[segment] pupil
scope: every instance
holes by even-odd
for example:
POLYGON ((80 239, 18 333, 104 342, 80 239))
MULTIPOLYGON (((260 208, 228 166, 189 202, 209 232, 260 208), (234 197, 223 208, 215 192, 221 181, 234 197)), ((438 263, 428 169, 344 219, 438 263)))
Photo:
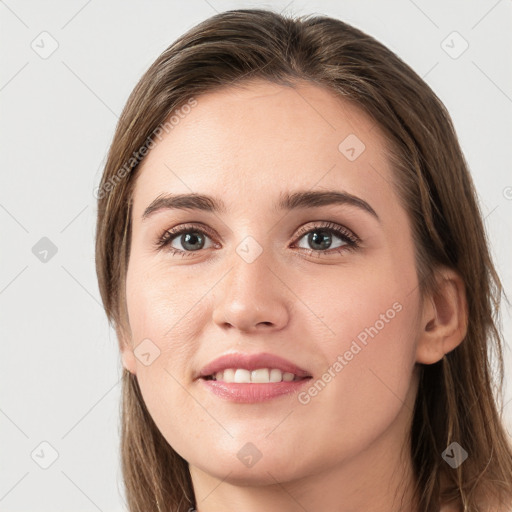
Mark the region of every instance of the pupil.
POLYGON ((183 235, 182 236, 182 241, 183 247, 193 251, 196 250, 201 249, 204 244, 204 240, 202 239, 201 235, 188 233, 183 235), (198 243, 198 239, 201 243, 202 242, 200 247, 193 247, 194 244, 198 243), (191 247, 187 247, 187 245, 193 246, 191 247))
POLYGON ((330 247, 331 243, 332 242, 328 239, 330 238, 330 234, 324 231, 318 231, 310 233, 309 237, 309 241, 311 245, 316 244, 320 244, 320 248, 325 249, 330 247), (318 236, 318 233, 325 233, 325 235, 323 236, 318 236))

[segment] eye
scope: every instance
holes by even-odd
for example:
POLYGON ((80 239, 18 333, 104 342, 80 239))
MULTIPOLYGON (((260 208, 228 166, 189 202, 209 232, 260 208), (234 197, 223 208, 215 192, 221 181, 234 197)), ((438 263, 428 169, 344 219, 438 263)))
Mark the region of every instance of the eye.
POLYGON ((173 254, 180 254, 183 256, 187 256, 202 249, 211 247, 211 245, 205 246, 206 240, 210 238, 208 235, 209 231, 205 228, 199 228, 193 225, 183 225, 173 229, 165 231, 161 237, 156 242, 157 248, 165 248, 173 254))
POLYGON ((339 253, 348 250, 352 250, 358 247, 359 243, 359 239, 350 231, 342 226, 329 222, 323 222, 307 229, 308 228, 302 228, 299 233, 299 241, 304 239, 306 246, 301 245, 297 246, 311 254, 330 253, 339 253), (333 237, 339 239, 339 242, 333 242, 333 237))

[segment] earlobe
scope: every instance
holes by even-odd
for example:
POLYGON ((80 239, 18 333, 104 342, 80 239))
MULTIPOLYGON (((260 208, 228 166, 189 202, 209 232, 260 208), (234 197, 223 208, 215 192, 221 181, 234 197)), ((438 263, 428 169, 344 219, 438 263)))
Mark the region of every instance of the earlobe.
POLYGON ((121 356, 122 360, 123 367, 127 370, 134 375, 136 374, 136 368, 135 357, 132 350, 128 347, 123 350, 123 351, 121 356))
POLYGON ((124 368, 134 375, 136 374, 136 367, 135 356, 130 341, 124 333, 118 332, 117 334, 122 363, 124 368))
POLYGON ((453 270, 444 268, 437 270, 437 288, 432 294, 425 298, 424 303, 417 347, 417 363, 432 364, 442 359, 444 355, 456 348, 463 340, 467 332, 467 303, 464 284, 461 277, 453 270))

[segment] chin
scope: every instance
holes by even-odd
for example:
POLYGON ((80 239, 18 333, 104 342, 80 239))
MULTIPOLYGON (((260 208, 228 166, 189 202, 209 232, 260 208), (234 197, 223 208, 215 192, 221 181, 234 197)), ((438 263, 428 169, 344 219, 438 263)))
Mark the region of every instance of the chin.
POLYGON ((239 457, 235 454, 230 453, 224 455, 216 454, 209 458, 207 462, 215 461, 214 465, 210 463, 204 464, 200 461, 197 463, 192 462, 189 463, 201 471, 221 481, 227 482, 239 486, 264 486, 293 480, 305 476, 305 472, 296 467, 290 465, 290 458, 284 455, 266 456, 262 455, 260 459, 255 462, 248 459, 246 463, 242 462, 244 458, 243 452, 239 457))
POLYGON ((220 480, 233 485, 242 487, 247 486, 255 487, 262 486, 267 486, 288 481, 294 479, 293 475, 285 474, 273 465, 271 464, 259 466, 259 464, 251 468, 241 467, 236 463, 226 466, 226 473, 220 473, 217 468, 209 468, 208 474, 220 480))

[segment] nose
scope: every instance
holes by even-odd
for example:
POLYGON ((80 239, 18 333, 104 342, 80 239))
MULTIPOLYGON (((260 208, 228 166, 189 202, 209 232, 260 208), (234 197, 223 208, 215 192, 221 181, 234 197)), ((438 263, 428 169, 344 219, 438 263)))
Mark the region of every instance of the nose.
POLYGON ((283 273, 267 253, 271 251, 263 251, 255 260, 249 263, 237 254, 232 258, 228 273, 215 289, 214 299, 213 321, 223 329, 234 328, 245 333, 264 331, 279 330, 288 325, 293 295, 287 286, 285 277, 283 273))

